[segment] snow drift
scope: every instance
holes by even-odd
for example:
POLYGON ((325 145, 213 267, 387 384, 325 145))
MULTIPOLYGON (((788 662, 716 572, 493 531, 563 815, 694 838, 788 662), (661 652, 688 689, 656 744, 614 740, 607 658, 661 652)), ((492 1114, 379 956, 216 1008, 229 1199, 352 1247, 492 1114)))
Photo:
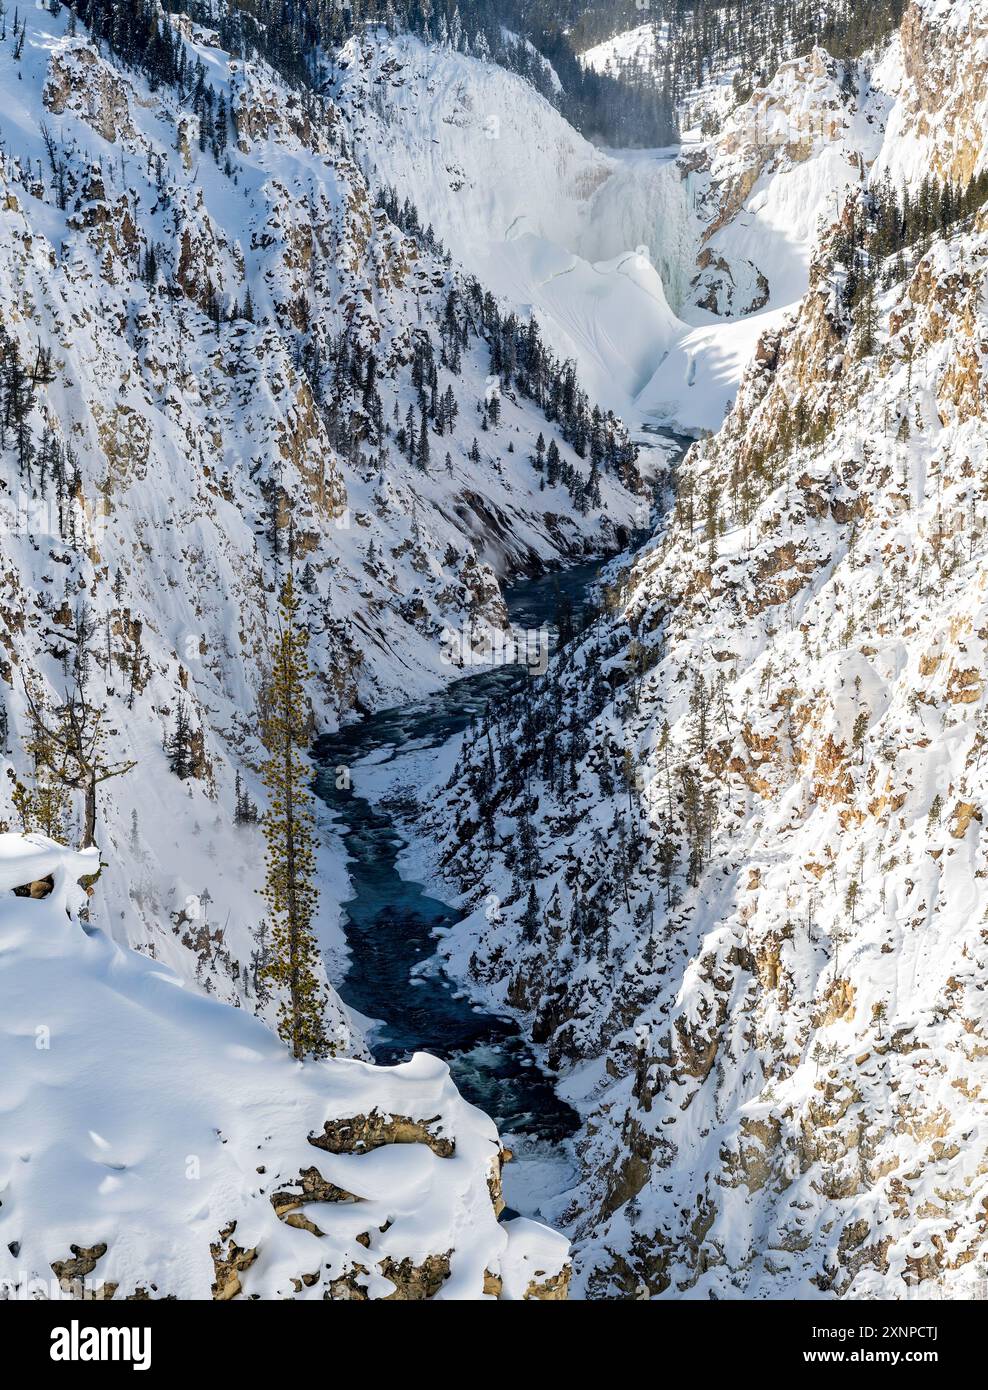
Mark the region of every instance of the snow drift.
POLYGON ((348 1298, 512 1298, 565 1296, 567 1243, 532 1221, 497 1222, 502 1154, 494 1124, 460 1098, 443 1062, 422 1053, 400 1066, 380 1069, 352 1059, 297 1064, 261 1021, 190 989, 160 964, 119 946, 77 916, 86 899, 75 881, 98 870, 98 852, 72 853, 42 836, 0 835, 0 1109, 0 1288, 7 1297, 348 1298), (13 896, 11 890, 52 877, 54 886, 41 900, 13 896))

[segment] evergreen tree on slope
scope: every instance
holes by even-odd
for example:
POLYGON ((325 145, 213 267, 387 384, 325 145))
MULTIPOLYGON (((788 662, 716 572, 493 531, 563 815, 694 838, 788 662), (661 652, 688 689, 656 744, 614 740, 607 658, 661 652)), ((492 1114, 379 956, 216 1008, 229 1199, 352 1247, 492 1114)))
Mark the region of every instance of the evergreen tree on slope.
POLYGON ((310 673, 307 650, 308 637, 298 618, 300 605, 290 573, 284 580, 280 596, 279 623, 263 725, 263 739, 268 755, 262 776, 271 800, 263 819, 266 842, 266 883, 263 891, 272 923, 271 956, 263 974, 283 991, 278 1020, 279 1034, 297 1058, 326 1056, 332 1049, 324 1029, 325 996, 317 979, 318 949, 312 923, 319 897, 316 886, 311 773, 304 754, 310 740, 306 686, 310 673))

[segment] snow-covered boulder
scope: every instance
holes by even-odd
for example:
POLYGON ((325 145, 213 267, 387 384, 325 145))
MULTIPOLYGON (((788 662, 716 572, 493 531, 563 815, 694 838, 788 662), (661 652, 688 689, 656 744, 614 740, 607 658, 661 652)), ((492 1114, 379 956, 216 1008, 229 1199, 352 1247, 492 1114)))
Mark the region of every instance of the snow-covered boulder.
POLYGON ((5 894, 51 881, 49 908, 59 907, 66 908, 75 896, 72 886, 82 877, 96 874, 100 867, 98 850, 94 848, 72 853, 53 840, 39 833, 27 835, 7 832, 0 834, 0 893, 5 894))

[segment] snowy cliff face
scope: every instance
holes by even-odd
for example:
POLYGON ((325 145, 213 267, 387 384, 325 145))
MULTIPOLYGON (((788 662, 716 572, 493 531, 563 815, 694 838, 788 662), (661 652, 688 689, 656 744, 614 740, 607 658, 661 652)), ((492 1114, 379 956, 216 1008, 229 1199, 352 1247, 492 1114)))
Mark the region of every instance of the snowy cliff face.
MULTIPOLYGON (((791 303, 804 293, 809 260, 822 219, 828 223, 837 215, 849 191, 862 182, 880 147, 889 100, 884 85, 872 81, 868 62, 838 62, 819 47, 782 65, 745 101, 722 111, 713 136, 692 129, 673 170, 683 186, 677 201, 684 210, 693 246, 684 245, 675 267, 670 263, 667 241, 681 241, 673 214, 677 200, 666 192, 664 218, 655 224, 664 277, 678 311, 694 305, 721 316, 733 317, 791 303)), ((629 66, 648 65, 656 53, 654 28, 647 25, 586 52, 582 60, 602 71, 626 49, 629 66)), ((715 107, 730 96, 731 85, 711 76, 703 93, 691 96, 715 107)))
POLYGON ((849 198, 867 182, 881 155, 884 128, 892 99, 888 83, 897 81, 893 63, 887 60, 875 75, 865 63, 839 63, 818 48, 805 57, 782 65, 769 83, 735 108, 716 136, 685 145, 671 168, 688 211, 685 222, 658 218, 653 239, 661 245, 668 228, 677 251, 674 271, 667 256, 659 260, 685 323, 658 358, 655 371, 639 389, 634 405, 644 417, 673 420, 689 430, 717 430, 736 396, 738 383, 762 332, 777 328, 806 291, 812 254, 822 230, 838 216, 849 198))
POLYGON ((456 258, 525 314, 534 312, 555 351, 578 362, 581 376, 597 396, 633 423, 642 416, 677 420, 687 428, 717 428, 761 327, 724 336, 721 321, 781 309, 805 293, 810 257, 820 226, 836 216, 849 193, 860 186, 879 150, 889 98, 860 65, 838 63, 819 50, 784 67, 735 111, 718 135, 675 151, 601 151, 588 142, 521 79, 497 66, 407 37, 379 33, 347 44, 329 86, 369 176, 415 201, 456 258))
POLYGON ((329 86, 376 180, 418 192, 422 213, 458 258, 468 263, 493 240, 523 233, 568 245, 577 240, 592 197, 611 175, 612 161, 572 128, 550 103, 520 77, 491 62, 427 44, 410 35, 391 36, 376 29, 365 38, 350 39, 340 54, 329 86))
POLYGON ((986 157, 984 133, 988 119, 988 14, 977 0, 949 4, 944 0, 917 0, 907 10, 899 36, 875 74, 897 95, 881 163, 896 183, 914 183, 928 174, 962 184, 984 169, 986 157))
POLYGON ((569 1274, 566 1241, 532 1220, 499 1221, 502 1152, 493 1123, 459 1097, 444 1063, 423 1054, 387 1071, 350 1059, 297 1065, 261 1022, 184 986, 173 974, 71 916, 85 898, 74 882, 98 866, 98 853, 73 854, 40 836, 0 835, 0 1002, 5 1098, 0 1154, 0 1299, 89 1298, 519 1299, 564 1297, 569 1274), (13 896, 11 889, 50 878, 54 888, 43 900, 13 896), (57 1109, 38 1099, 58 1094, 57 1109))
MULTIPOLYGON (((470 740, 430 822, 441 843, 440 865, 478 908, 443 944, 451 966, 521 1013, 583 1115, 584 1181, 556 1205, 577 1236, 578 1289, 598 1295, 817 1297, 983 1296, 986 1268, 986 896, 988 535, 988 223, 983 212, 896 265, 855 323, 841 305, 845 270, 829 253, 840 237, 831 232, 796 316, 763 337, 724 429, 689 453, 669 521, 606 591, 603 615, 533 689, 470 740)), ((902 37, 932 55, 984 22, 986 9, 932 5, 909 11, 902 37)), ((898 156, 922 170, 921 149, 964 149, 954 96, 939 102, 944 128, 922 119, 898 156)), ((904 78, 892 122, 919 108, 920 94, 904 78)), ((970 98, 982 87, 966 61, 958 74, 970 98)))
MULTIPOLYGON (((38 8, 27 15, 25 37, 0 45, 0 314, 5 372, 17 356, 29 378, 21 424, 6 410, 0 499, 5 747, 9 770, 26 779, 24 678, 57 700, 81 658, 93 700, 108 705, 113 757, 137 759, 137 770, 100 794, 100 846, 110 866, 91 905, 94 919, 222 996, 257 1007, 253 932, 263 914, 256 892, 263 846, 256 826, 232 826, 237 772, 247 799, 258 803, 256 709, 280 572, 292 550, 310 626, 315 725, 326 729, 358 709, 425 692, 451 676, 440 637, 477 619, 500 628, 505 615, 496 576, 607 545, 635 514, 635 468, 605 469, 581 513, 564 486, 541 487, 531 459, 540 432, 584 480, 590 470, 530 397, 503 383, 486 332, 504 358, 518 346, 513 328, 485 328, 486 306, 438 253, 398 228, 374 201, 331 104, 287 90, 264 68, 230 60, 209 35, 177 16, 191 75, 187 98, 121 70, 69 22, 38 8), (190 765, 181 779, 169 772, 161 751, 185 721, 190 765), (208 120, 196 91, 208 82, 215 98, 208 120)), ((323 930, 331 962, 342 875, 327 862, 323 930)), ((17 823, 4 779, 6 824, 17 823)))
POLYGON ((733 112, 721 131, 697 154, 680 156, 681 168, 694 173, 695 197, 704 224, 693 289, 694 302, 718 314, 743 314, 791 303, 804 294, 810 257, 822 223, 834 221, 851 190, 861 185, 881 145, 888 97, 871 87, 860 65, 839 63, 817 47, 809 56, 783 65, 769 83, 733 112))

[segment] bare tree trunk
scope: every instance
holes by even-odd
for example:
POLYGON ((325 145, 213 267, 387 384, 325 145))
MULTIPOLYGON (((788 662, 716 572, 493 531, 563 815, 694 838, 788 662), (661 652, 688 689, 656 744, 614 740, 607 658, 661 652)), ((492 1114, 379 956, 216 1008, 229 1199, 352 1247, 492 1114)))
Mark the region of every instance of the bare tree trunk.
MULTIPOLYGON (((300 1061, 304 1055, 301 1033, 302 1024, 300 1002, 300 974, 298 966, 298 913, 296 895, 294 803, 294 791, 291 743, 287 740, 284 759, 286 788, 285 795, 285 822, 286 832, 287 912, 289 936, 289 990, 292 1014, 293 1055, 300 1061)), ((286 717, 290 719, 291 713, 290 707, 286 709, 286 717)))
POLYGON ((94 770, 88 774, 85 787, 84 808, 84 824, 82 848, 95 846, 96 807, 96 778, 94 770))

